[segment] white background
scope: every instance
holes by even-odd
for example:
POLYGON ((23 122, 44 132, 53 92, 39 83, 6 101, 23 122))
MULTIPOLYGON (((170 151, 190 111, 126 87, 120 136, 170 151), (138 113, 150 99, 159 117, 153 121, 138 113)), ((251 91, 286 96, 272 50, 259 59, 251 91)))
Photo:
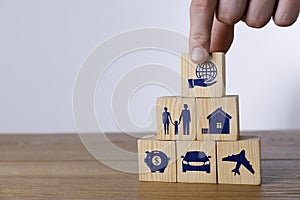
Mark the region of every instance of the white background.
MULTIPOLYGON (((0 89, 1 93, 0 106, 0 133, 59 133, 76 131, 72 113, 72 94, 74 81, 81 64, 92 49, 111 36, 127 30, 143 27, 155 27, 173 30, 188 36, 189 26, 189 18, 188 13, 190 1, 174 0, 64 0, 0 0, 0 89)), ((227 55, 227 94, 240 94, 241 130, 300 129, 300 55, 299 51, 300 39, 300 21, 288 28, 278 28, 272 22, 260 30, 248 28, 241 22, 236 27, 236 37, 233 45, 227 55)), ((157 96, 168 95, 168 91, 155 86, 147 86, 138 91, 129 103, 129 111, 132 118, 138 126, 146 126, 152 121, 148 112, 154 104, 157 96)), ((136 53, 139 57, 139 62, 135 62, 134 54, 123 59, 123 65, 113 64, 112 68, 117 72, 119 67, 145 63, 153 61, 174 66, 179 72, 180 60, 158 52, 145 51, 136 53)), ((109 102, 101 102, 101 95, 96 93, 96 99, 98 103, 105 106, 107 110, 97 110, 98 115, 107 116, 104 126, 105 131, 119 131, 110 112, 109 102)), ((128 131, 136 131, 125 127, 120 127, 128 131)), ((156 130, 152 125, 149 130, 156 130)))

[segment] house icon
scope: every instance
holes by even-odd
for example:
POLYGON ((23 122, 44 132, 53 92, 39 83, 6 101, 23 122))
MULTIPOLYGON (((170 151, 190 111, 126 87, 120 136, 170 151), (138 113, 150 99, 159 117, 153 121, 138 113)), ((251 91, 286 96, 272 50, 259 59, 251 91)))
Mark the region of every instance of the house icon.
POLYGON ((207 118, 209 121, 209 129, 205 128, 202 129, 202 134, 230 134, 230 121, 232 117, 224 111, 223 112, 222 107, 220 107, 210 114, 207 118))

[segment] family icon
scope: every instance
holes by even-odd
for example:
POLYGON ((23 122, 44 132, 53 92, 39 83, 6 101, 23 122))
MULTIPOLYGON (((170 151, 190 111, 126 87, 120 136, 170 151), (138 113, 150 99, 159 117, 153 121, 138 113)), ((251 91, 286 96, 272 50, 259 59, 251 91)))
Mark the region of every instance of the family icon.
POLYGON ((173 123, 172 117, 167 107, 164 107, 164 110, 162 114, 162 122, 164 126, 164 134, 169 134, 169 130, 170 122, 174 127, 175 136, 176 135, 178 135, 179 131, 179 126, 181 123, 182 120, 183 128, 183 135, 189 135, 190 133, 190 128, 191 116, 190 111, 188 108, 188 104, 184 104, 184 107, 180 115, 179 120, 175 120, 173 123))

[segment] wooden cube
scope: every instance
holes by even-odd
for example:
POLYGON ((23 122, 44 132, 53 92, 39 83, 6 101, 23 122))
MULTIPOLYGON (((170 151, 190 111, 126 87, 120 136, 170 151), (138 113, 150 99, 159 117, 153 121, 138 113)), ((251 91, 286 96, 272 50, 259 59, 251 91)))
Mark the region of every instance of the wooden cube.
POLYGON ((217 142, 217 155, 218 177, 218 183, 223 184, 240 184, 261 185, 261 160, 260 141, 259 137, 250 137, 242 136, 239 141, 223 141, 217 142))
POLYGON ((139 175, 139 181, 149 181, 170 182, 176 182, 176 156, 175 141, 161 141, 154 139, 139 139, 138 142, 138 153, 139 175))
POLYGON ((196 117, 195 102, 195 98, 168 97, 162 97, 157 99, 156 113, 157 127, 157 139, 162 140, 196 140, 196 117))
POLYGON ((203 63, 197 64, 193 63, 190 58, 188 54, 182 54, 181 64, 182 82, 181 80, 182 94, 183 97, 220 97, 225 96, 226 87, 225 86, 225 54, 220 52, 216 52, 211 54, 211 58, 203 63))
POLYGON ((226 97, 212 98, 196 98, 196 104, 197 126, 197 140, 215 140, 213 141, 222 140, 238 140, 239 136, 239 115, 238 96, 224 96, 226 97))
POLYGON ((203 183, 217 183, 216 162, 217 158, 216 157, 216 145, 214 141, 176 141, 177 155, 177 182, 203 183))

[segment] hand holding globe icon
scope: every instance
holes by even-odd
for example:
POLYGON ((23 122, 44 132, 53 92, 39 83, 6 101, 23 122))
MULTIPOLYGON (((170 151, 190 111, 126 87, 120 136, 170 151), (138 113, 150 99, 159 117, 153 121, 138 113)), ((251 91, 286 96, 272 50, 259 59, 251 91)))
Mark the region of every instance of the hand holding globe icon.
POLYGON ((189 85, 190 88, 194 88, 195 86, 206 87, 213 85, 218 81, 213 81, 216 79, 217 75, 217 68, 215 64, 213 62, 209 61, 206 61, 196 66, 196 77, 197 75, 198 79, 188 79, 189 85))
POLYGON ((196 75, 198 78, 202 78, 205 79, 206 82, 211 82, 216 78, 217 74, 217 69, 214 63, 209 61, 205 61, 204 63, 198 65, 196 69, 196 75))

